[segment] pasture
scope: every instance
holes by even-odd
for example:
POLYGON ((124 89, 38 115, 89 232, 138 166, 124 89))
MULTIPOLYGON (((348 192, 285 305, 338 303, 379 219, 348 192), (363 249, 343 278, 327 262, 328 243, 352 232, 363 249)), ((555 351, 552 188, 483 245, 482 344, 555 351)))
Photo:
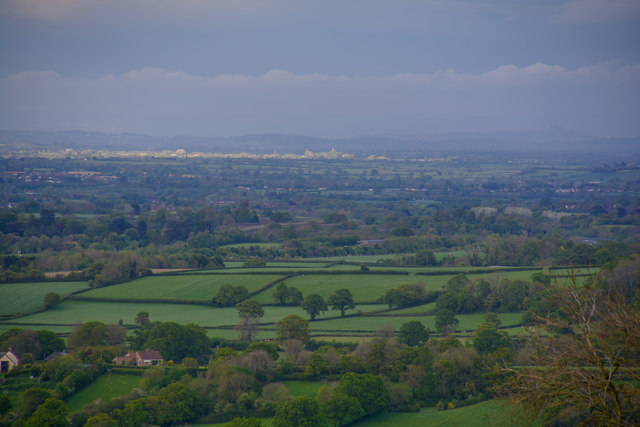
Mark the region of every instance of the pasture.
POLYGON ((0 284, 0 291, 3 296, 0 305, 0 315, 9 315, 21 313, 27 313, 42 308, 43 304, 44 298, 48 293, 53 292, 57 293, 63 297, 69 293, 90 288, 86 282, 38 282, 34 283, 12 283, 0 284))
POLYGON ((239 274, 207 275, 179 274, 181 275, 149 276, 132 281, 115 285, 91 290, 80 295, 84 298, 100 299, 121 298, 125 299, 185 300, 209 302, 216 294, 219 288, 226 283, 234 286, 241 285, 247 288, 251 293, 282 277, 277 275, 243 275, 239 274))
POLYGON ((495 425, 504 425, 519 426, 518 421, 509 417, 509 409, 508 404, 495 400, 490 400, 481 403, 444 411, 440 411, 432 407, 424 408, 418 412, 411 413, 405 412, 390 412, 365 419, 352 425, 359 427, 395 427, 399 425, 406 427, 438 426, 447 427, 481 427, 495 425))
POLYGON ((116 374, 104 374, 85 387, 77 391, 66 400, 66 404, 72 413, 81 409, 85 406, 97 400, 105 402, 110 400, 115 397, 119 396, 126 395, 140 384, 142 377, 140 376, 116 374))

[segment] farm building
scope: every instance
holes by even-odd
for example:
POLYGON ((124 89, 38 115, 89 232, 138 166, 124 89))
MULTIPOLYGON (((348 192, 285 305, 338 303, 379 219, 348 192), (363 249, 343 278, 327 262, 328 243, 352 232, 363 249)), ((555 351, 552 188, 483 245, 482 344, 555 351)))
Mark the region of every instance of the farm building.
POLYGON ((117 357, 112 360, 113 364, 128 365, 147 366, 151 366, 162 365, 163 361, 162 355, 157 351, 151 350, 142 351, 130 352, 122 356, 117 357))
POLYGON ((0 373, 6 373, 10 371, 19 364, 19 359, 17 355, 13 353, 11 349, 6 352, 0 352, 0 373))

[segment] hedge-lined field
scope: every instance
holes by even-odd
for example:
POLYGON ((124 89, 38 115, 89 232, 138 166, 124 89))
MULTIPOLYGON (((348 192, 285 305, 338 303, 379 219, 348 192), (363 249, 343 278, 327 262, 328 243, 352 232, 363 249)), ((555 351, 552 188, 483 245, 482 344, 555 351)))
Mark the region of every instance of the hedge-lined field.
MULTIPOLYGON (((421 322, 432 331, 435 331, 435 316, 414 316, 408 315, 399 317, 383 316, 364 316, 350 317, 346 319, 338 319, 322 320, 311 323, 312 330, 337 331, 355 331, 374 332, 385 325, 392 325, 397 331, 403 323, 410 321, 417 320, 421 322)), ((465 314, 455 315, 459 322, 458 330, 472 330, 478 327, 482 323, 483 319, 484 313, 476 313, 472 314, 465 314)), ((502 322, 502 326, 507 326, 522 324, 523 313, 500 313, 498 316, 502 322)))
POLYGON ((510 418, 507 404, 496 400, 491 400, 472 405, 444 411, 439 411, 434 407, 424 408, 418 412, 390 412, 368 418, 352 425, 359 427, 396 427, 400 425, 406 427, 439 426, 444 427, 477 427, 507 425, 518 426, 518 421, 510 418))
POLYGON ((241 275, 237 274, 215 275, 207 275, 179 274, 181 275, 149 276, 129 282, 92 290, 81 294, 82 297, 100 299, 118 298, 137 299, 196 300, 206 302, 210 302, 222 285, 229 284, 236 286, 241 285, 247 288, 251 293, 284 276, 272 275, 241 275))
POLYGON ((48 293, 53 292, 57 293, 61 296, 65 296, 69 293, 90 288, 86 282, 38 282, 36 283, 16 283, 0 284, 0 290, 2 297, 0 304, 0 315, 7 315, 21 313, 25 313, 40 309, 43 305, 44 298, 48 293))
POLYGON ((140 384, 142 377, 140 376, 115 374, 104 374, 88 385, 75 393, 65 402, 72 413, 81 409, 85 406, 99 399, 104 402, 108 401, 117 396, 125 395, 131 391, 140 384))

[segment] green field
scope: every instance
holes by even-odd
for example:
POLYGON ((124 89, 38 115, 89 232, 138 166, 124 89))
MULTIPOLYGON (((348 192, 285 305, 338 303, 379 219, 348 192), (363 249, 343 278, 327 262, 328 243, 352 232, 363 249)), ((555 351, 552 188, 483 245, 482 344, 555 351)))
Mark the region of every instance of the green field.
POLYGON ((399 426, 406 427, 440 426, 445 427, 455 426, 466 427, 476 427, 510 425, 518 425, 517 421, 509 418, 506 404, 495 400, 491 400, 460 408, 443 411, 439 411, 435 408, 425 408, 418 412, 412 413, 405 413, 399 412, 387 413, 366 419, 354 424, 354 426, 363 427, 367 426, 380 427, 395 427, 399 426))
POLYGON ((64 296, 72 292, 78 291, 89 287, 86 282, 39 282, 35 283, 16 283, 0 284, 0 290, 3 296, 0 305, 0 315, 7 315, 21 313, 25 313, 40 309, 43 305, 44 298, 49 292, 54 292, 64 296))
POLYGON ((254 292, 281 277, 276 275, 243 275, 237 274, 215 275, 203 275, 184 274, 180 275, 151 276, 120 284, 91 290, 80 295, 83 297, 101 299, 117 298, 171 300, 189 300, 210 301, 215 295, 220 287, 225 284, 230 284, 236 286, 241 285, 247 288, 250 292, 254 292))
MULTIPOLYGON (((421 279, 404 275, 360 274, 329 274, 325 275, 319 274, 311 274, 297 276, 287 279, 285 283, 300 290, 305 296, 312 293, 317 293, 327 300, 330 294, 341 288, 346 288, 350 290, 353 295, 354 301, 359 302, 375 302, 388 290, 405 283, 415 283, 421 279)), ((272 296, 262 294, 257 297, 260 302, 266 302, 265 298, 272 298, 272 296)), ((431 289, 431 285, 426 283, 428 288, 431 289)), ((434 289, 440 287, 439 283, 434 289)))
MULTIPOLYGON (((433 331, 435 331, 435 316, 412 316, 408 315, 399 317, 383 316, 366 316, 350 317, 346 319, 342 319, 320 320, 311 324, 312 330, 317 331, 352 331, 373 332, 377 331, 380 327, 387 325, 392 325, 397 331, 403 323, 414 320, 418 320, 433 331)), ((476 313, 474 314, 465 314, 455 315, 459 322, 458 330, 472 330, 478 327, 483 321, 484 313, 476 313)), ((502 326, 518 325, 522 322, 523 313, 500 313, 498 316, 502 322, 502 326)))
POLYGON ((281 381, 287 388, 292 396, 306 396, 311 398, 315 400, 318 392, 323 383, 319 381, 281 381))
POLYGON ((117 396, 125 395, 138 386, 142 378, 142 376, 111 374, 105 374, 74 394, 65 402, 72 413, 81 409, 85 406, 99 399, 103 401, 108 401, 117 396))

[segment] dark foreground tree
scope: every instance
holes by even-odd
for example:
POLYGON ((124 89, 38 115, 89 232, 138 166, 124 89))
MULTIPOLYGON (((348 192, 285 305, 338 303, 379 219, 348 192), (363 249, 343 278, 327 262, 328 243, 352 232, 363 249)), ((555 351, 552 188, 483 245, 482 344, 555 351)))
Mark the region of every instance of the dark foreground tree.
POLYGON ((69 425, 69 421, 67 419, 69 413, 68 409, 63 401, 54 398, 50 398, 40 405, 31 417, 26 421, 25 426, 28 427, 39 427, 43 426, 56 427, 64 427, 69 425))
POLYGON ((527 368, 504 368, 501 373, 507 375, 506 381, 498 390, 527 409, 532 418, 541 416, 548 422, 561 418, 585 425, 639 425, 640 419, 640 311, 618 295, 607 294, 594 286, 581 287, 573 283, 563 286, 558 286, 549 302, 550 314, 537 318, 541 325, 550 332, 555 334, 548 337, 532 337, 535 347, 527 368))

